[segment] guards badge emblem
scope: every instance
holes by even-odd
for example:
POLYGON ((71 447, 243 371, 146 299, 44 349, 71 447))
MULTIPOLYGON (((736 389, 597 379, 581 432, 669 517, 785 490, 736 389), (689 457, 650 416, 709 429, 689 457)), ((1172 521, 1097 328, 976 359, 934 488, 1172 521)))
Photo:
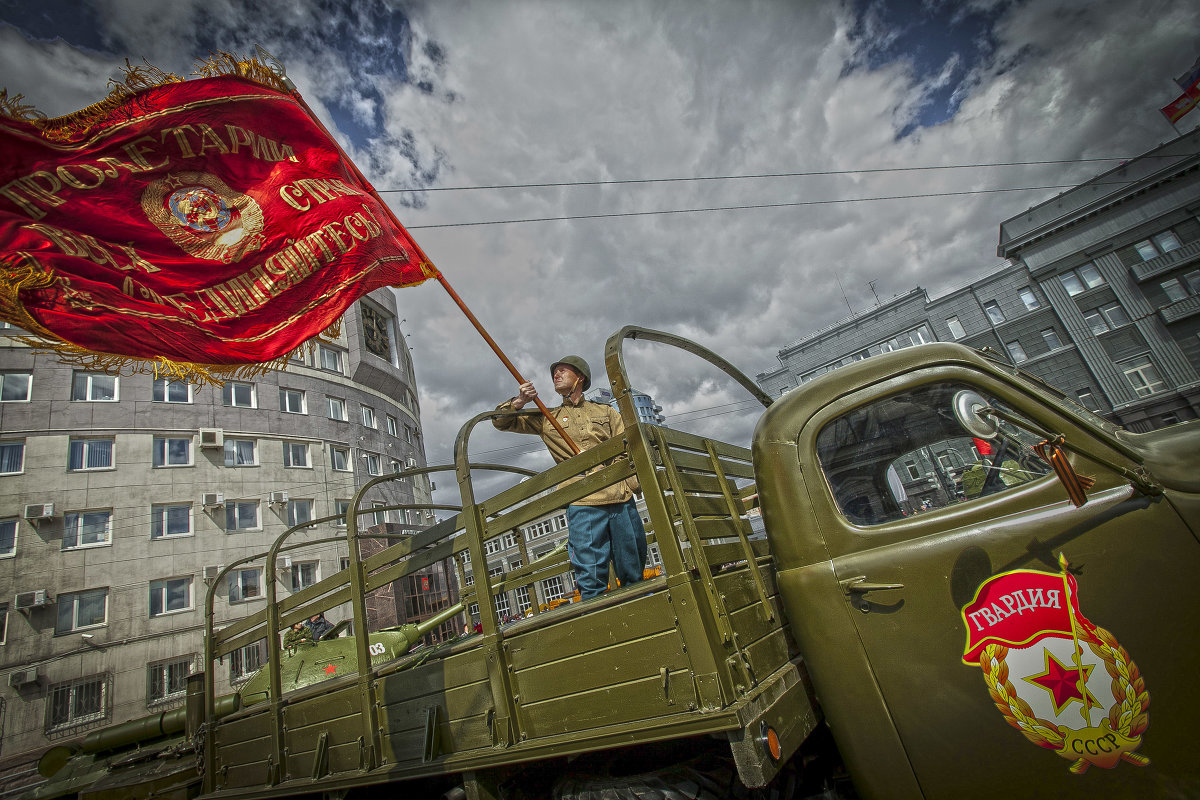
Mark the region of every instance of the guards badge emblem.
POLYGON ((235 192, 219 178, 209 173, 182 172, 169 175, 148 185, 142 194, 141 203, 147 218, 180 248, 194 257, 229 263, 238 261, 246 254, 260 249, 264 244, 262 211, 257 202, 249 196, 235 192))
POLYGON ((1060 574, 1021 569, 994 576, 984 583, 960 613, 968 634, 962 661, 981 668, 992 700, 1007 722, 1032 742, 1072 762, 1069 769, 1079 775, 1092 766, 1110 769, 1122 761, 1144 767, 1151 759, 1137 752, 1149 720, 1150 695, 1134 661, 1110 632, 1091 623, 1080 611, 1077 584, 1063 555, 1059 555, 1060 574))

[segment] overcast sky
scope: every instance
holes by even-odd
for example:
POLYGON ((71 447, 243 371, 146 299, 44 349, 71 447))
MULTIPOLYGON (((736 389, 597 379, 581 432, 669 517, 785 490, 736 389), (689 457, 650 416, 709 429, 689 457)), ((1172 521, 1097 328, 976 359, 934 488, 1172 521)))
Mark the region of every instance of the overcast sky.
MULTIPOLYGON (((1173 80, 1200 56, 1200 5, 1173 0, 794 2, 444 2, 425 3, 191 0, 0 0, 0 83, 52 116, 95 102, 126 59, 184 73, 212 49, 248 52, 259 42, 284 62, 290 75, 519 369, 549 394, 546 364, 569 352, 586 357, 602 383, 605 339, 626 323, 686 335, 717 351, 750 375, 778 367, 777 350, 806 334, 919 285, 935 297, 1001 266, 995 254, 999 223, 1059 190, 986 191, 1077 184, 1132 157, 1177 135, 1157 110, 1180 94, 1173 80), (485 189, 489 186, 799 173, 835 174, 744 179, 485 189), (546 221, 524 220, 764 205, 780 207, 546 221), (928 170, 911 168, 1052 160, 1074 163, 928 170), (881 200, 867 198, 952 192, 952 196, 881 200)), ((414 351, 428 460, 446 462, 459 424, 515 392, 508 373, 436 284, 399 291, 403 331, 414 351)), ((755 415, 730 413, 747 395, 694 360, 659 347, 636 345, 630 356, 633 384, 654 395, 672 425, 746 442, 755 415)), ((479 459, 538 467, 550 464, 537 441, 486 431, 472 449, 479 459)), ((1195 111, 1178 124, 1183 131, 1200 122, 1195 111)))

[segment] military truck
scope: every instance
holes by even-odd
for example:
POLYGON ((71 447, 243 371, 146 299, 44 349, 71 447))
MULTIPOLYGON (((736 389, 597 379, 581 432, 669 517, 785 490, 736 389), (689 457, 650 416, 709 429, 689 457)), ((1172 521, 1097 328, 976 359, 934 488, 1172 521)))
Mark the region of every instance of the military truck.
MULTIPOLYGON (((722 358, 684 338, 629 326, 608 339, 605 364, 627 433, 539 474, 469 459, 471 432, 498 412, 481 413, 461 427, 453 466, 463 501, 451 517, 363 558, 356 514, 347 516, 350 568, 221 630, 213 629, 209 590, 205 672, 191 680, 183 728, 166 748, 158 731, 112 739, 110 751, 58 752, 38 796, 262 798, 389 788, 411 796, 489 798, 700 797, 1026 798, 1200 796, 1200 764, 1191 743, 1199 708, 1200 612, 1193 588, 1200 570, 1200 422, 1139 435, 1121 430, 997 357, 951 344, 922 345, 856 362, 773 400, 722 358), (573 500, 637 474, 663 574, 585 602, 567 604, 503 626, 493 603, 498 593, 563 574, 571 568, 562 551, 531 561, 519 535, 523 567, 485 579, 489 544, 573 500), (634 339, 682 349, 726 372, 765 406, 749 448, 636 421, 624 357, 624 343, 634 339), (442 561, 470 558, 477 582, 460 581, 461 601, 478 607, 482 632, 407 653, 380 650, 364 609, 367 594, 442 561), (292 622, 348 602, 354 631, 317 680, 299 680, 280 637, 292 622), (264 638, 271 657, 253 686, 257 702, 222 706, 212 678, 222 656, 264 638), (525 479, 485 500, 474 496, 478 472, 512 471, 525 479), (54 778, 84 756, 104 777, 87 787, 54 778), (183 758, 188 780, 154 781, 183 758), (748 518, 760 512, 766 536, 756 536, 748 518)), ((287 533, 262 557, 272 592, 275 559, 291 547, 287 533)))

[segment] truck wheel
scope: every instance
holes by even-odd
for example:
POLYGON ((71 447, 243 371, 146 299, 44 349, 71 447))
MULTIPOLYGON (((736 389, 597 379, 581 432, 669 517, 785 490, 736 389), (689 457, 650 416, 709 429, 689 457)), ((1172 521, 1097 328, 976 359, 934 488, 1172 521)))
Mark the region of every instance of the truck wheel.
POLYGON ((727 793, 711 779, 692 768, 679 764, 659 770, 630 776, 582 776, 570 775, 560 778, 555 784, 553 797, 557 800, 721 800, 727 793))

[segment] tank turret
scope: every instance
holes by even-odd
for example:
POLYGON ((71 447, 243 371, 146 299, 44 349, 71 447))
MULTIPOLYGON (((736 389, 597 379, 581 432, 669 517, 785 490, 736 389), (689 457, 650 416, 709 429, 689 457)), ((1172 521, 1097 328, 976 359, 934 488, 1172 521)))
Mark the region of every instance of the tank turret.
MULTIPOLYGON (((284 651, 279 669, 282 691, 287 692, 357 672, 358 666, 356 638, 352 637, 323 638, 316 642, 306 640, 284 651)), ((466 606, 461 603, 444 610, 430 619, 385 629, 368 634, 371 665, 376 666, 404 656, 426 634, 462 612, 466 606)), ((268 667, 264 666, 241 686, 238 693, 244 706, 266 701, 268 696, 269 676, 268 667)))

